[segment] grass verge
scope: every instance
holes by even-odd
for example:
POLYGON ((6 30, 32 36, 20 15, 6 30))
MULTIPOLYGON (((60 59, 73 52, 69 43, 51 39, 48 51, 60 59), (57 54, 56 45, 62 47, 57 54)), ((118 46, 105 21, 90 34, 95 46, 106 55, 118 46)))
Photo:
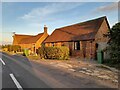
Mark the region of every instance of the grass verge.
POLYGON ((32 56, 26 56, 31 60, 40 60, 40 56, 36 56, 30 55, 32 56))

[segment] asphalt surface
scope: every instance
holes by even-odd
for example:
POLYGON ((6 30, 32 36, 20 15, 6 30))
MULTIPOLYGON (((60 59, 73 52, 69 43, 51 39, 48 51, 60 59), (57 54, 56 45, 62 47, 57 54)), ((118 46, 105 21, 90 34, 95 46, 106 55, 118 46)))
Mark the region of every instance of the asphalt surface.
POLYGON ((42 80, 39 79, 41 78, 36 77, 36 74, 35 76, 33 69, 32 71, 32 67, 27 58, 22 59, 16 58, 18 57, 8 55, 4 53, 2 53, 2 59, 5 63, 5 65, 2 65, 2 88, 17 88, 16 84, 14 82, 10 76, 10 74, 13 74, 14 75, 16 79, 22 87, 23 88, 50 88, 49 86, 45 84, 42 80), (30 72, 27 70, 28 68, 30 71, 30 72), (23 66, 20 65, 23 64, 23 66))
MULTIPOLYGON (((64 72, 55 68, 48 66, 47 66, 37 63, 29 61, 29 59, 23 56, 15 55, 9 55, 5 53, 0 53, 2 57, 1 56, 0 58, 2 58, 3 62, 1 62, 0 63, 2 63, 2 87, 3 89, 10 88, 19 88, 19 86, 23 87, 19 90, 23 90, 27 88, 111 88, 112 87, 104 85, 104 83, 102 84, 93 80, 94 79, 89 79, 85 77, 80 77, 82 78, 75 77, 66 72, 64 72), (10 75, 10 74, 14 75, 15 80, 16 78, 17 83, 17 85, 15 81, 14 81, 10 75), (4 61, 5 65, 3 63, 4 61)), ((111 89, 107 89, 109 90, 111 89)))

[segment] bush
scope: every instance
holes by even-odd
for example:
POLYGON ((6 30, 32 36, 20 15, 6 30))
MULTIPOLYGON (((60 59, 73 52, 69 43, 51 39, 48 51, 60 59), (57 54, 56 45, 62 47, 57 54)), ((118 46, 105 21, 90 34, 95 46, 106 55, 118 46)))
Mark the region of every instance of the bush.
POLYGON ((43 46, 37 50, 38 55, 40 55, 40 58, 50 59, 54 59, 63 60, 61 59, 66 60, 69 58, 69 48, 65 46, 59 47, 45 47, 43 46))
POLYGON ((12 50, 12 51, 16 52, 20 52, 21 51, 21 47, 18 45, 13 45, 11 46, 12 50))
POLYGON ((12 51, 17 52, 21 52, 21 47, 18 45, 5 45, 1 47, 4 48, 2 49, 7 48, 10 53, 12 51))
POLYGON ((36 52, 40 57, 41 58, 46 58, 46 57, 45 53, 46 55, 45 48, 46 47, 41 46, 43 47, 38 48, 36 51, 36 52))
POLYGON ((111 64, 116 64, 120 63, 120 22, 117 23, 111 28, 106 36, 110 37, 109 38, 109 43, 108 41, 109 47, 108 45, 108 50, 110 53, 111 61, 110 59, 111 63, 110 61, 111 64))

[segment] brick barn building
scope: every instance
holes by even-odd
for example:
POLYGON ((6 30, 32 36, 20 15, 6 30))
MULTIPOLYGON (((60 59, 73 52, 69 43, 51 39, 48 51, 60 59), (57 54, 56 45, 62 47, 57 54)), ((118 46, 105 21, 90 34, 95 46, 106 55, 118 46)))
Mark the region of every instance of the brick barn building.
POLYGON ((17 45, 21 46, 22 49, 28 49, 33 52, 36 52, 36 48, 37 50, 40 46, 41 47, 42 42, 48 37, 47 29, 46 25, 44 28, 44 32, 42 33, 37 34, 39 35, 24 35, 18 34, 14 34, 13 39, 13 45, 17 45))
POLYGON ((78 56, 86 58, 96 58, 96 52, 99 48, 101 50, 105 49, 105 48, 107 44, 108 38, 104 37, 104 34, 106 34, 110 28, 106 16, 105 16, 103 17, 102 17, 95 19, 87 21, 80 23, 75 24, 73 25, 67 26, 60 28, 55 29, 51 35, 44 41, 45 46, 49 47, 50 46, 65 46, 69 47, 70 51, 70 54, 73 56, 78 56))

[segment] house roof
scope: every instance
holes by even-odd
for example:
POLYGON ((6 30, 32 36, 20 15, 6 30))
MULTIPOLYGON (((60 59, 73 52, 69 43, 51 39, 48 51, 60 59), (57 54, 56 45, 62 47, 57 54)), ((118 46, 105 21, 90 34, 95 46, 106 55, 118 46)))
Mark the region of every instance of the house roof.
POLYGON ((49 42, 53 42, 66 41, 72 41, 81 40, 85 40, 94 39, 96 34, 102 23, 104 19, 107 20, 105 15, 104 17, 102 17, 95 19, 80 23, 74 24, 75 25, 66 26, 61 28, 55 29, 55 31, 44 41, 45 43, 49 42))
POLYGON ((18 44, 23 44, 36 43, 37 41, 37 39, 38 41, 40 37, 41 38, 44 33, 40 33, 40 34, 34 36, 32 35, 23 35, 15 34, 15 36, 18 42, 18 44))

